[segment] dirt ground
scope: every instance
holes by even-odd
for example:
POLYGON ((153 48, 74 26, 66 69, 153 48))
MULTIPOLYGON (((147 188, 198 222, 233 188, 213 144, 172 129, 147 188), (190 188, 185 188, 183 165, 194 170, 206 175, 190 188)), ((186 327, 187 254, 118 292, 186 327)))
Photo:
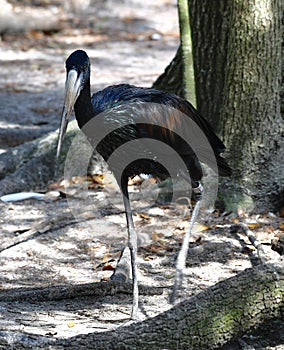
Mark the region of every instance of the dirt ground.
MULTIPOLYGON (((26 336, 40 335, 45 337, 66 338, 85 333, 102 332, 122 323, 129 318, 132 299, 131 295, 118 294, 95 299, 91 297, 35 302, 24 300, 7 300, 4 295, 24 289, 51 288, 97 282, 108 279, 112 273, 120 252, 126 241, 126 225, 119 191, 109 183, 100 185, 89 180, 86 191, 86 179, 79 178, 71 183, 66 197, 66 191, 55 184, 44 200, 31 199, 19 202, 7 203, 0 202, 0 222, 1 226, 0 263, 0 349, 13 349, 13 340, 21 338, 29 345, 26 336), (54 189, 61 192, 59 196, 51 196, 54 189), (91 205, 87 198, 93 199, 91 205)), ((53 31, 32 30, 25 33, 5 33, 0 43, 1 74, 0 79, 0 148, 2 152, 58 128, 63 99, 65 76, 64 60, 73 49, 82 48, 88 52, 92 62, 92 87, 94 91, 112 84, 124 82, 149 87, 163 71, 174 55, 178 46, 178 31, 176 2, 172 0, 144 1, 109 1, 96 1, 87 11, 75 14, 59 6, 47 7, 53 1, 46 1, 46 9, 53 11, 59 19, 60 28, 53 31)), ((256 252, 245 236, 231 232, 230 225, 242 221, 246 222, 263 245, 266 253, 272 259, 278 259, 279 255, 271 250, 271 239, 284 228, 278 213, 267 213, 261 216, 248 216, 243 212, 241 217, 217 211, 210 213, 203 212, 198 221, 190 246, 187 262, 187 274, 179 299, 192 296, 212 285, 258 263, 256 252)), ((164 288, 161 295, 141 295, 141 319, 151 317, 170 308, 169 297, 174 279, 175 259, 190 216, 190 210, 184 205, 157 205, 147 194, 155 189, 156 184, 146 180, 131 186, 135 222, 139 236, 139 280, 142 285, 164 288)), ((276 319, 256 332, 244 335, 225 349, 284 349, 284 322, 276 319)), ((40 14, 42 9, 39 5, 31 10, 40 14)), ((32 1, 21 2, 31 5, 32 1)))

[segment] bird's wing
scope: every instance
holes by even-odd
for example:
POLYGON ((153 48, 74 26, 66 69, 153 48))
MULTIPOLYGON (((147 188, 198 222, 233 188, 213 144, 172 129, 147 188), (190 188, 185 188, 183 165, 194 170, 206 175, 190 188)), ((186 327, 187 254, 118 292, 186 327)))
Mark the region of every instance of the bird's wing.
MULTIPOLYGON (((93 96, 93 104, 96 111, 101 112, 107 109, 111 109, 120 106, 121 112, 125 106, 127 114, 124 118, 128 118, 130 122, 150 125, 147 128, 139 127, 138 133, 145 137, 153 137, 171 143, 169 137, 170 133, 165 130, 174 131, 178 134, 182 131, 188 130, 193 127, 191 121, 195 123, 206 137, 210 144, 215 154, 219 154, 225 151, 225 147, 222 141, 217 137, 209 123, 198 112, 190 103, 174 94, 168 93, 154 89, 138 87, 126 84, 120 84, 111 86, 99 92, 93 96), (153 124, 161 126, 159 128, 150 128, 153 124), (132 107, 128 107, 131 103, 132 107)), ((177 141, 172 137, 173 142, 177 141)), ((116 119, 112 118, 113 122, 116 119)))
POLYGON ((122 145, 130 141, 139 141, 133 148, 129 147, 128 151, 141 158, 145 155, 151 156, 154 153, 153 148, 147 146, 150 144, 141 140, 150 139, 163 142, 169 146, 168 148, 163 147, 159 147, 155 151, 161 154, 166 153, 170 156, 174 156, 175 152, 184 157, 194 157, 195 153, 199 160, 210 165, 211 159, 217 158, 217 163, 220 170, 224 169, 224 173, 229 174, 230 168, 224 159, 218 155, 226 149, 221 140, 216 136, 211 126, 198 112, 191 104, 175 95, 153 89, 136 87, 129 85, 123 84, 109 87, 97 93, 93 97, 93 103, 96 114, 103 115, 103 124, 107 127, 111 129, 110 133, 107 137, 107 142, 103 142, 106 149, 102 154, 110 155, 114 151, 122 145))

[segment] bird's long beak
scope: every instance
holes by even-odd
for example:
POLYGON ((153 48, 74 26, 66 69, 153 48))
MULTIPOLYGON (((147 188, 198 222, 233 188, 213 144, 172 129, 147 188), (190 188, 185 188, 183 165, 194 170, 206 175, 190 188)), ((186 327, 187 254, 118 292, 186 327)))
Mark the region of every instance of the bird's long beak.
POLYGON ((65 96, 63 108, 62 112, 61 121, 58 139, 56 156, 59 157, 63 140, 65 135, 70 116, 75 103, 80 93, 80 89, 82 82, 82 75, 77 73, 77 71, 73 69, 68 72, 65 87, 65 96))

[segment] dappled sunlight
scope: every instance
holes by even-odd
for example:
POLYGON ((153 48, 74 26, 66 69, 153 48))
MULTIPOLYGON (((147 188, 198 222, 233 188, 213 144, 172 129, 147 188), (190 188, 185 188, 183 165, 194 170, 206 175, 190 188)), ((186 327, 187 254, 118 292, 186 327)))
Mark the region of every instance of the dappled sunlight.
MULTIPOLYGON (((40 347, 75 337, 74 341, 83 339, 85 334, 93 333, 94 349, 101 332, 110 331, 111 338, 115 329, 129 319, 133 299, 131 279, 125 284, 111 279, 128 238, 123 198, 114 177, 107 172, 105 164, 94 153, 92 161, 82 166, 85 149, 75 145, 73 149, 68 147, 68 138, 64 148, 81 163, 70 162, 70 167, 75 173, 42 185, 40 179, 54 170, 54 164, 63 166, 64 153, 56 164, 54 146, 64 94, 65 60, 71 52, 79 48, 87 51, 91 62, 91 91, 96 91, 109 85, 124 83, 150 87, 174 56, 179 44, 176 1, 170 0, 97 1, 83 0, 92 6, 80 9, 81 1, 58 0, 38 1, 26 0, 22 3, 44 3, 47 9, 53 2, 59 14, 54 19, 59 26, 54 29, 41 29, 5 33, 1 36, 0 61, 3 69, 0 78, 1 117, 0 126, 0 146, 11 157, 24 149, 17 146, 48 133, 32 150, 33 158, 25 154, 11 171, 4 168, 11 163, 0 159, 0 176, 6 176, 3 188, 4 193, 23 179, 18 173, 25 173, 30 161, 37 166, 41 156, 33 155, 42 148, 49 150, 47 166, 31 172, 24 180, 27 190, 44 193, 44 200, 31 199, 10 203, 0 202, 0 225, 1 229, 0 252, 0 343, 11 345, 22 343, 24 347, 36 344, 40 347), (87 168, 90 173, 95 168, 94 175, 84 175, 87 168)), ((178 181, 174 199, 170 204, 171 189, 167 181, 158 181, 145 174, 130 179, 128 186, 134 225, 138 234, 138 248, 139 316, 147 328, 147 333, 156 332, 149 326, 152 317, 159 316, 157 324, 175 330, 176 318, 184 305, 192 303, 192 321, 197 313, 201 313, 201 325, 211 320, 208 310, 214 309, 210 293, 218 290, 218 306, 222 310, 231 307, 226 298, 234 293, 230 287, 226 297, 221 286, 231 285, 238 289, 239 277, 243 276, 245 283, 240 289, 245 297, 247 287, 258 289, 257 273, 263 271, 278 286, 277 275, 263 269, 256 247, 246 232, 234 227, 244 223, 255 240, 263 245, 265 256, 272 263, 279 260, 279 254, 271 250, 271 240, 283 235, 283 212, 253 215, 246 209, 225 212, 218 203, 214 209, 218 181, 215 175, 216 188, 205 175, 203 203, 190 237, 188 250, 182 283, 177 290, 175 304, 169 303, 175 281, 177 258, 191 219, 195 200, 191 200, 192 188, 178 181), (200 302, 203 294, 209 303, 200 302)), ((250 99, 254 99, 256 109, 260 100, 255 95, 254 65, 246 72, 248 56, 252 54, 258 37, 244 37, 236 26, 231 26, 238 40, 248 42, 249 50, 232 58, 234 63, 241 61, 244 72, 241 78, 244 96, 243 105, 250 99)), ((253 1, 254 5, 247 10, 254 13, 254 22, 249 23, 250 29, 259 29, 260 39, 271 24, 272 16, 271 2, 265 1, 253 1)), ((201 67, 201 73, 210 84, 211 62, 220 63, 210 50, 206 53, 207 65, 201 67)), ((215 90, 220 96, 220 111, 212 109, 212 119, 222 113, 222 100, 225 90, 219 94, 218 81, 217 75, 215 90)), ((212 18, 212 33, 223 21, 230 25, 228 17, 212 18)), ((263 145, 253 140, 255 128, 251 128, 250 147, 262 149, 263 145)), ((230 137, 241 132, 240 113, 230 137)), ((228 40, 225 55, 229 62, 233 51, 228 40)), ((224 13, 229 14, 231 6, 240 6, 238 2, 226 5, 224 1, 224 13)), ((193 333, 189 320, 185 315, 180 321, 193 333)), ((185 328, 175 333, 179 341, 186 332, 185 328)), ((73 137, 78 127, 74 119, 72 123, 73 137)), ((41 6, 34 6, 35 15, 40 15, 41 6)), ((198 329, 191 339, 203 337, 198 329)), ((205 103, 211 103, 204 89, 205 103)), ((219 332, 216 321, 213 337, 219 332)), ((215 65, 225 74, 226 67, 215 65)), ((18 7, 19 0, 13 0, 14 8, 18 7)), ((248 305, 244 300, 244 316, 248 305)), ((235 108, 241 110, 242 106, 236 103, 235 108)), ((207 50, 205 40, 200 43, 207 50)), ((249 182, 249 177, 243 176, 244 181, 249 182)), ((203 168, 204 175, 211 172, 203 168)), ((232 80, 240 78, 233 74, 232 80)))
POLYGON ((261 30, 263 31, 267 30, 268 27, 271 26, 271 21, 273 17, 273 12, 271 6, 271 1, 266 0, 263 0, 259 1, 254 1, 251 11, 252 12, 254 13, 254 23, 255 29, 261 30))

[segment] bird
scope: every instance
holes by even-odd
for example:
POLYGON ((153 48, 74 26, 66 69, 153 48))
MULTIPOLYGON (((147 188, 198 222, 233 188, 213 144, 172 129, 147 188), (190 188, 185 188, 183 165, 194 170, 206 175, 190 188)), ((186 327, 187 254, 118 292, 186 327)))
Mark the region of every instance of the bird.
POLYGON ((71 53, 65 62, 66 70, 65 95, 61 118, 56 155, 58 160, 69 120, 73 110, 79 127, 85 134, 92 145, 108 164, 116 179, 122 192, 126 218, 131 265, 133 294, 132 307, 130 319, 139 320, 139 309, 138 305, 139 297, 137 269, 137 234, 134 225, 128 190, 128 179, 137 175, 146 173, 161 180, 169 176, 184 178, 192 187, 192 192, 195 197, 196 203, 191 216, 189 228, 186 233, 177 259, 175 283, 172 295, 173 301, 177 290, 181 284, 189 242, 190 233, 199 211, 203 192, 201 181, 204 174, 201 163, 207 164, 222 176, 230 176, 232 171, 227 161, 220 154, 226 150, 223 143, 216 135, 211 126, 188 101, 174 94, 152 88, 123 84, 111 85, 91 95, 90 77, 91 73, 91 64, 87 53, 80 49, 71 53))

